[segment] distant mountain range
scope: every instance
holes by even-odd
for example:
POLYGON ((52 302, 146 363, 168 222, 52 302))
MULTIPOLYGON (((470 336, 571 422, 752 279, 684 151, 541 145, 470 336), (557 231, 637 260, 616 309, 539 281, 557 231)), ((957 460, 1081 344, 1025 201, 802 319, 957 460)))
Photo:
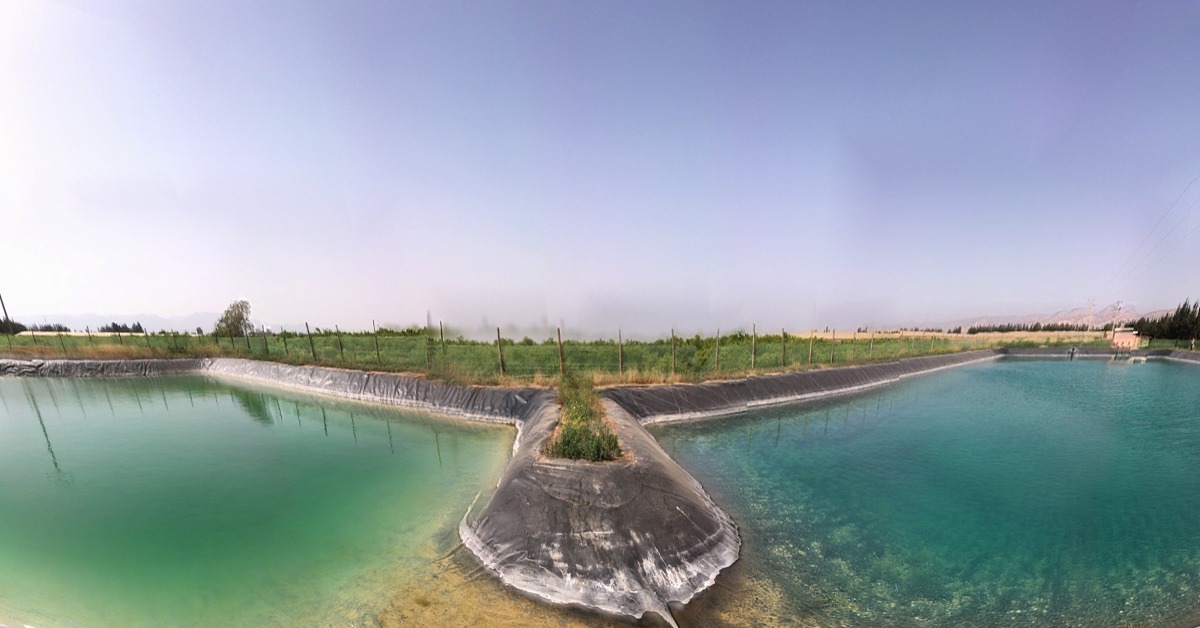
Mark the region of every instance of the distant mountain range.
POLYGON ((1033 314, 1017 316, 988 316, 971 319, 963 319, 946 324, 947 329, 961 326, 964 330, 973 326, 987 326, 1012 324, 1016 325, 1049 324, 1089 325, 1096 328, 1102 327, 1110 323, 1118 326, 1145 317, 1154 318, 1171 313, 1172 310, 1155 310, 1142 313, 1131 306, 1117 302, 1101 309, 1094 309, 1089 313, 1088 308, 1076 308, 1060 311, 1050 314, 1033 314))

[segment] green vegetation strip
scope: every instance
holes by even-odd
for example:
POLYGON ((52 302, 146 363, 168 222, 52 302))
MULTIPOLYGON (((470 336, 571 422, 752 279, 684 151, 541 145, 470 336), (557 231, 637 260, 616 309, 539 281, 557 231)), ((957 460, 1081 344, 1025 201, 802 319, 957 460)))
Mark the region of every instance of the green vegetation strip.
MULTIPOLYGON (((164 333, 147 335, 43 334, 0 335, 0 354, 23 358, 118 359, 181 357, 234 357, 345 368, 425 374, 436 379, 467 384, 556 383, 560 367, 557 340, 501 339, 506 371, 500 372, 496 342, 446 338, 444 342, 422 328, 400 330, 380 329, 377 333, 313 330, 312 335, 289 333, 224 336, 164 333)), ((619 342, 609 339, 585 341, 563 340, 564 369, 594 374, 599 384, 699 381, 764 373, 872 363, 980 349, 1015 347, 1070 347, 1109 346, 1110 341, 1102 338, 1006 339, 975 336, 875 334, 833 339, 788 335, 785 343, 782 334, 753 336, 745 333, 731 333, 717 337, 697 335, 685 338, 619 342)), ((1150 348, 1187 347, 1187 343, 1156 341, 1150 348)))
POLYGON ((563 376, 558 391, 558 400, 562 410, 562 416, 558 430, 545 447, 544 452, 548 456, 579 460, 602 461, 618 459, 622 453, 616 436, 604 421, 602 407, 596 394, 591 377, 570 370, 563 376))

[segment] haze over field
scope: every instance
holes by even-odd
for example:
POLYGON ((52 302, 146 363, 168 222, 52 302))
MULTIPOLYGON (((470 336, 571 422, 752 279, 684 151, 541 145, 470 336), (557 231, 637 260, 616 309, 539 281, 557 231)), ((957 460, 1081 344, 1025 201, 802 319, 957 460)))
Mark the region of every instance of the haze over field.
POLYGON ((1145 313, 1200 295, 1200 66, 1200 5, 1193 3, 872 3, 200 2, 7 0, 0 7, 0 207, 4 268, 0 289, 15 320, 36 323, 95 312, 102 320, 146 311, 176 321, 246 298, 263 324, 369 328, 372 320, 402 325, 442 320, 464 327, 510 323, 650 334, 679 329, 916 325, 1124 303, 1145 313))

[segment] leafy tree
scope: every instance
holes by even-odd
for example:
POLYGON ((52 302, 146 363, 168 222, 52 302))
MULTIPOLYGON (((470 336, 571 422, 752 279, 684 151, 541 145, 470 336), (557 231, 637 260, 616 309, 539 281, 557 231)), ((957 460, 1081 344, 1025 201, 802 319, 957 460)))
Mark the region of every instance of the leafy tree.
POLYGON ((214 325, 213 334, 220 336, 247 336, 253 331, 253 325, 250 320, 250 304, 244 300, 239 300, 230 304, 225 311, 214 325))

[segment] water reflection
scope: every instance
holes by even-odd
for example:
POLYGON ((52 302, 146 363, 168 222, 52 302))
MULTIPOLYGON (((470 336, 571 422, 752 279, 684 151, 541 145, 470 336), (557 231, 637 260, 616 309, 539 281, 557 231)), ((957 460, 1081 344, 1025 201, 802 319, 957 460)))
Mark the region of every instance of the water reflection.
MULTIPOLYGON (((423 451, 440 471, 453 468, 460 451, 457 430, 498 429, 492 426, 380 406, 237 384, 203 376, 186 375, 149 378, 49 379, 12 382, 25 388, 27 411, 38 424, 54 474, 63 474, 60 448, 53 443, 55 414, 68 420, 100 418, 94 406, 105 407, 117 422, 104 424, 137 430, 141 423, 128 420, 140 417, 157 421, 172 413, 200 413, 208 417, 217 407, 236 408, 236 414, 263 428, 283 429, 292 423, 282 407, 290 403, 296 430, 304 431, 306 417, 321 419, 321 433, 327 438, 344 438, 358 445, 375 447, 383 454, 386 437, 386 455, 405 455, 406 451, 423 451), (442 433, 447 431, 452 438, 443 448, 442 433), (413 436, 426 433, 429 441, 413 436)), ((22 411, 3 397, 2 412, 22 411)), ((757 437, 759 430, 756 425, 747 436, 752 439, 757 437)), ((780 429, 776 426, 772 435, 778 442, 780 429)))
POLYGON ((23 380, 23 387, 29 406, 34 412, 39 424, 50 457, 54 468, 55 475, 62 479, 63 473, 60 467, 50 439, 48 431, 39 405, 36 400, 35 396, 32 392, 28 380, 23 380))
POLYGON ((357 625, 382 623, 376 616, 410 575, 422 573, 426 540, 456 539, 457 524, 473 495, 492 487, 512 444, 512 430, 297 394, 277 394, 193 376, 147 379, 0 379, 0 489, 5 505, 0 528, 0 615, 18 616, 27 608, 45 608, 49 618, 29 617, 34 625, 156 625, 123 618, 164 616, 230 616, 234 625, 357 625), (332 618, 347 608, 347 621, 319 621, 327 610, 332 618), (440 431, 450 438, 445 452, 440 451, 440 431), (281 411, 291 403, 294 418, 281 411), (103 417, 105 404, 115 418, 103 417))
POLYGON ((272 426, 275 422, 267 407, 267 401, 264 395, 247 391, 229 388, 229 397, 235 401, 248 415, 258 423, 265 426, 272 426))

